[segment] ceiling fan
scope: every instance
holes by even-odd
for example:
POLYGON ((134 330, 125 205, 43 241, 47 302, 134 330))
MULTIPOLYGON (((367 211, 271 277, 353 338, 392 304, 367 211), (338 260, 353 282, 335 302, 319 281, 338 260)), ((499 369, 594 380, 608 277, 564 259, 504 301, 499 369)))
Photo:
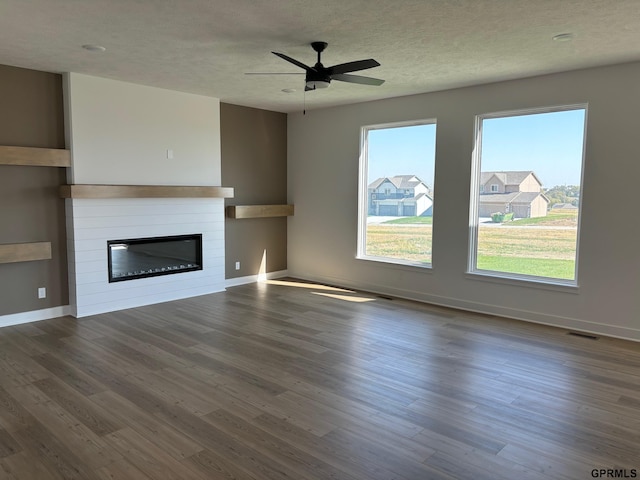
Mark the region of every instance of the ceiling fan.
POLYGON ((351 83, 378 86, 383 84, 384 80, 357 75, 348 74, 351 72, 358 71, 380 66, 376 60, 372 59, 361 60, 349 62, 328 67, 323 66, 321 62, 321 54, 326 48, 328 44, 325 42, 317 41, 310 44, 313 50, 317 52, 317 63, 312 67, 308 66, 303 63, 284 54, 277 52, 271 52, 275 55, 305 70, 306 74, 305 79, 305 91, 320 89, 329 87, 331 81, 336 80, 351 83))

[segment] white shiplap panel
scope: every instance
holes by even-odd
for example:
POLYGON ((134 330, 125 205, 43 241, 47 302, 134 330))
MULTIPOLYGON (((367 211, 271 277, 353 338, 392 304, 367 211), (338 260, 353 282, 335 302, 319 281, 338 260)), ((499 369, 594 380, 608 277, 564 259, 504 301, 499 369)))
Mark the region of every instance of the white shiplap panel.
POLYGON ((199 215, 203 215, 209 213, 214 209, 224 205, 224 199, 141 199, 72 199, 75 215, 74 219, 104 217, 115 216, 119 217, 134 216, 143 216, 149 213, 156 214, 162 212, 169 215, 187 212, 199 215))
POLYGON ((105 303, 105 300, 114 301, 128 299, 133 299, 153 295, 168 293, 177 290, 189 290, 195 288, 207 288, 218 283, 215 278, 208 276, 200 276, 192 275, 200 272, 185 272, 177 275, 158 277, 151 277, 109 284, 107 289, 91 294, 84 291, 79 305, 90 305, 100 303, 105 303), (127 284, 127 288, 120 287, 121 284, 127 284), (173 280, 167 281, 170 277, 173 280))
MULTIPOLYGON (((206 233, 219 234, 211 230, 207 231, 206 227, 212 230, 213 224, 199 224, 198 222, 184 223, 172 225, 166 224, 144 224, 133 226, 120 226, 109 228, 76 229, 76 241, 93 240, 104 242, 111 240, 143 238, 189 234, 206 233)), ((224 224, 217 224, 219 228, 224 228, 224 224)))
POLYGON ((220 214, 206 213, 201 216, 191 213, 187 214, 183 213, 171 214, 167 214, 163 212, 162 214, 156 214, 152 216, 134 215, 121 217, 111 216, 84 218, 77 222, 77 228, 82 229, 110 228, 119 227, 132 227, 139 226, 142 222, 146 225, 160 224, 161 225, 174 225, 186 223, 192 223, 195 221, 201 221, 204 223, 220 223, 214 221, 214 217, 220 214))
POLYGON ((74 199, 69 202, 68 212, 75 217, 70 224, 73 228, 73 240, 70 244, 70 263, 74 263, 72 283, 76 296, 77 315, 82 316, 219 291, 224 290, 224 199, 144 199, 74 199), (203 233, 203 270, 192 272, 112 283, 108 283, 107 260, 107 241, 115 239, 139 238, 203 233))
POLYGON ((222 283, 219 288, 206 287, 198 288, 193 288, 186 290, 174 290, 170 292, 148 295, 131 299, 117 300, 108 302, 89 305, 78 306, 76 316, 81 317, 142 306, 160 303, 214 293, 220 292, 224 290, 224 283, 222 283))

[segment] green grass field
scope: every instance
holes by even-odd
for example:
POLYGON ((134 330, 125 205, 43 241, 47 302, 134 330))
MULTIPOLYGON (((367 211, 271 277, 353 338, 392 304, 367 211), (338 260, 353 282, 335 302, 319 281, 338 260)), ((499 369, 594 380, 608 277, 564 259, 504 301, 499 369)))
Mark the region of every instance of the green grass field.
MULTIPOLYGON (((577 237, 577 212, 550 212, 549 216, 533 219, 524 219, 497 226, 479 225, 477 269, 563 279, 573 279, 575 268, 575 253, 577 237)), ((432 255, 432 232, 431 217, 406 217, 379 224, 375 224, 367 226, 367 255, 407 260, 424 263, 431 263, 432 255)))
POLYGON ((384 224, 432 224, 434 218, 430 216, 415 216, 413 217, 401 217, 397 219, 385 221, 384 224))

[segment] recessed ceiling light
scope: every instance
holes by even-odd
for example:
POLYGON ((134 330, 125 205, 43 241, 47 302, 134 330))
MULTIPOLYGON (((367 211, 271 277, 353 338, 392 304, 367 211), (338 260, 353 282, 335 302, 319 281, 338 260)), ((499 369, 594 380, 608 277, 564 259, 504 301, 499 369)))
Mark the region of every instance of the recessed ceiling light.
POLYGON ((570 41, 574 38, 574 34, 572 33, 561 33, 563 34, 559 34, 552 37, 552 40, 559 42, 565 42, 570 41))
POLYGON ((282 89, 282 92, 287 93, 292 93, 296 92, 296 89, 290 88, 289 88, 282 89))
POLYGON ((102 52, 106 51, 106 48, 100 45, 90 44, 86 44, 81 46, 83 49, 93 52, 102 52))

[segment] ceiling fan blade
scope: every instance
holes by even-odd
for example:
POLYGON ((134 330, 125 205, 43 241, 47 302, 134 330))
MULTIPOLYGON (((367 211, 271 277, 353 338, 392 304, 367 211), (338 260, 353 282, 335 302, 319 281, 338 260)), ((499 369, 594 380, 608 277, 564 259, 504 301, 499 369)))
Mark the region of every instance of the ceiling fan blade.
POLYGON ((327 68, 329 74, 341 74, 361 70, 372 68, 380 65, 376 60, 372 59, 365 59, 367 60, 362 60, 344 63, 333 66, 327 68))
POLYGON ((332 74, 331 79, 345 82, 361 84, 367 85, 380 86, 386 81, 384 80, 374 78, 356 75, 342 74, 332 74))
POLYGON ((246 72, 243 74, 248 75, 302 75, 305 73, 303 72, 246 72))
POLYGON ((284 54, 277 52, 271 52, 275 55, 307 71, 311 71, 315 72, 316 70, 315 69, 304 64, 284 54))

